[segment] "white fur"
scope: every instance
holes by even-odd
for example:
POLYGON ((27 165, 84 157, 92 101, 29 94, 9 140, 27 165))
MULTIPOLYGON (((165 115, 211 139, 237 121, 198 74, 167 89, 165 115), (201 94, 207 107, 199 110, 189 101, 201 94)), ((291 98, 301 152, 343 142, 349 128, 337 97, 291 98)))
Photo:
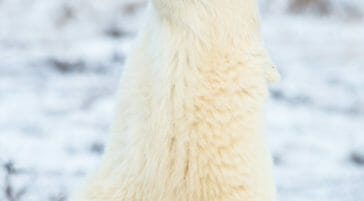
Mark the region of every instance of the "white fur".
POLYGON ((74 201, 275 201, 275 193, 271 170, 271 159, 265 143, 263 128, 263 116, 264 102, 267 92, 267 83, 277 80, 279 76, 266 53, 260 34, 259 19, 255 0, 152 0, 149 6, 147 22, 138 38, 133 51, 129 56, 121 81, 117 111, 111 138, 101 164, 96 173, 73 198, 74 201))

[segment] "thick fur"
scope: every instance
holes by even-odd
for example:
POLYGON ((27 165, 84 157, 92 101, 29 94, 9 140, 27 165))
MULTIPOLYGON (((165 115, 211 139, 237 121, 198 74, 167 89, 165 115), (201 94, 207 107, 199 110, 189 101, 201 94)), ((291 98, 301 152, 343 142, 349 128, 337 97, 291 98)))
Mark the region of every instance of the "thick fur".
POLYGON ((129 56, 122 77, 116 116, 111 138, 100 166, 93 177, 88 179, 82 189, 73 197, 73 201, 275 201, 275 192, 271 170, 271 159, 266 146, 263 130, 263 118, 264 100, 267 94, 267 83, 274 81, 279 77, 264 49, 260 33, 258 13, 255 0, 232 0, 228 1, 216 0, 152 0, 149 5, 147 22, 136 42, 134 49, 129 56))

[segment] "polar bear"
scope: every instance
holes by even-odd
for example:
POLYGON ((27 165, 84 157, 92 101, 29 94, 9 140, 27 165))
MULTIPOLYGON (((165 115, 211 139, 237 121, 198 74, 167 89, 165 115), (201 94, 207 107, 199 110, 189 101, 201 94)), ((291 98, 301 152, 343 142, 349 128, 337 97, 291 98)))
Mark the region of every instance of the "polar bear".
POLYGON ((264 101, 267 95, 267 84, 279 80, 279 75, 266 52, 261 38, 258 12, 256 0, 232 0, 227 2, 220 0, 150 0, 146 22, 138 36, 133 49, 128 57, 121 80, 115 120, 113 124, 112 133, 102 160, 95 174, 87 180, 81 189, 73 196, 72 201, 275 201, 275 190, 272 174, 272 161, 265 142, 263 120, 264 101))

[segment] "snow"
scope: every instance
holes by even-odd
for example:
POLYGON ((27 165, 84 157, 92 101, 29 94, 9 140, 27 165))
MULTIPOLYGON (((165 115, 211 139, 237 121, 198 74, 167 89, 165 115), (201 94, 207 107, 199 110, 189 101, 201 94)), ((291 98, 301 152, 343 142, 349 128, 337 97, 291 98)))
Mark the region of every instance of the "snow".
MULTIPOLYGON (((67 200, 70 194, 88 173, 92 172, 100 158, 112 118, 118 81, 129 46, 143 18, 144 1, 114 1, 92 2, 84 0, 67 1, 63 0, 1 0, 0 6, 0 200, 9 200, 6 191, 10 186, 10 194, 18 194, 17 201, 35 201, 41 200, 58 201, 67 200)), ((352 15, 340 5, 345 5, 362 13, 364 4, 357 0, 331 0, 333 11, 326 17, 308 12, 300 13, 287 13, 287 0, 262 1, 263 32, 267 47, 282 76, 282 81, 271 86, 271 96, 267 103, 266 122, 268 142, 275 160, 275 174, 280 201, 360 201, 364 200, 364 77, 364 19, 357 14, 352 15)))

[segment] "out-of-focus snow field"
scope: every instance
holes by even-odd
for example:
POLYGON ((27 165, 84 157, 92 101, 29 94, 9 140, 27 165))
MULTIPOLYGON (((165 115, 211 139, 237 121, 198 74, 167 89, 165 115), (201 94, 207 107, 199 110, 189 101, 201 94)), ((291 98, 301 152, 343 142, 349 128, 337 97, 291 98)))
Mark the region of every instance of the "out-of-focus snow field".
MULTIPOLYGON (((94 167, 100 158, 113 114, 117 84, 130 43, 143 19, 144 1, 109 0, 105 1, 67 0, 0 0, 0 201, 66 201, 71 192, 94 167)), ((271 86, 271 98, 267 103, 267 137, 275 159, 275 171, 280 201, 364 201, 364 20, 362 14, 364 4, 358 0, 341 1, 332 0, 321 6, 309 6, 304 10, 301 5, 288 6, 287 0, 261 1, 264 38, 269 51, 282 75, 282 82, 271 86), (286 14, 289 9, 297 14, 286 14)))

